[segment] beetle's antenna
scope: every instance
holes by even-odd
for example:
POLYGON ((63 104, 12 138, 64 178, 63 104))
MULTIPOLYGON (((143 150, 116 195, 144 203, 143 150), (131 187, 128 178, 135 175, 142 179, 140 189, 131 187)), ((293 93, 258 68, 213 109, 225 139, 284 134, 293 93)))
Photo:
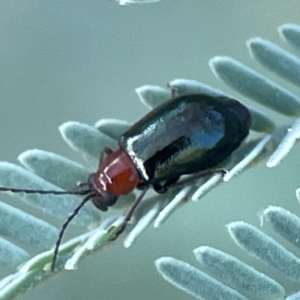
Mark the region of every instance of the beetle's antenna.
POLYGON ((67 221, 63 224, 58 237, 55 247, 52 261, 51 266, 51 271, 54 272, 59 249, 64 233, 67 228, 69 224, 73 219, 79 212, 81 209, 91 198, 96 196, 96 194, 89 194, 91 195, 87 195, 75 209, 72 214, 68 217, 67 221))
POLYGON ((39 190, 27 189, 23 189, 4 187, 0 187, 0 191, 5 192, 19 193, 34 194, 45 194, 64 195, 68 194, 75 195, 85 195, 91 192, 91 190, 90 189, 86 190, 76 191, 67 191, 49 190, 39 190))
POLYGON ((57 240, 56 243, 54 251, 53 260, 52 258, 51 268, 52 272, 54 271, 60 245, 65 231, 69 224, 78 213, 81 209, 91 198, 96 196, 96 194, 92 193, 91 195, 91 189, 84 190, 78 191, 69 191, 47 190, 41 190, 27 189, 23 189, 4 187, 0 187, 0 191, 3 192, 19 193, 32 194, 43 194, 66 195, 87 195, 75 209, 72 214, 68 217, 67 221, 63 224, 57 240))

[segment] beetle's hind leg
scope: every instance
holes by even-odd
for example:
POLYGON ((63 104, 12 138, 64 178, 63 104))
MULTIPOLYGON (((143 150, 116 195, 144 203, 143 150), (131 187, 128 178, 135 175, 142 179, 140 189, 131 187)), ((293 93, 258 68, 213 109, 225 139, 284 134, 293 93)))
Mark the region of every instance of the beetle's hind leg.
POLYGON ((114 238, 111 239, 111 241, 113 241, 126 229, 127 225, 131 218, 134 212, 144 197, 147 192, 149 188, 150 187, 145 185, 141 193, 136 199, 131 206, 125 216, 124 222, 119 230, 116 234, 114 238))
MULTIPOLYGON (((209 176, 215 174, 221 174, 223 178, 227 173, 227 169, 217 168, 215 169, 211 169, 198 172, 191 175, 181 180, 177 181, 178 179, 173 183, 172 182, 168 182, 163 186, 161 187, 164 189, 164 193, 165 192, 171 188, 180 188, 192 183, 199 179, 199 178, 209 176)), ((154 188, 156 191, 155 187, 154 188)))
POLYGON ((180 177, 176 177, 171 179, 170 179, 163 184, 159 184, 159 183, 153 185, 153 188, 157 193, 162 194, 168 191, 168 189, 174 186, 178 182, 179 178, 180 177))

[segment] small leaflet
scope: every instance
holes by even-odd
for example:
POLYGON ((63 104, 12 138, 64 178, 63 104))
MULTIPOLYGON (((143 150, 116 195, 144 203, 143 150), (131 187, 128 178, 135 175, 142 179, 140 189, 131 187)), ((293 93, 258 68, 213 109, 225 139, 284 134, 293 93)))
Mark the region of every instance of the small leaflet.
POLYGON ((153 3, 160 2, 160 0, 115 0, 120 3, 119 4, 119 5, 123 5, 136 4, 153 3))

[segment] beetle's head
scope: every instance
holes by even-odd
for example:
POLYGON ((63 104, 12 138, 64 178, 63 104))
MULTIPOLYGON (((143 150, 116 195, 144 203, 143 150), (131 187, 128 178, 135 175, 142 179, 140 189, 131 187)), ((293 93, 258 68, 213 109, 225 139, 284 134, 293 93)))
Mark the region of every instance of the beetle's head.
POLYGON ((140 180, 139 174, 134 164, 127 154, 122 150, 122 149, 118 149, 107 156, 99 166, 98 170, 89 177, 89 187, 96 195, 92 200, 95 206, 99 209, 105 211, 107 210, 108 206, 111 206, 115 204, 119 196, 128 194, 136 188, 140 180))

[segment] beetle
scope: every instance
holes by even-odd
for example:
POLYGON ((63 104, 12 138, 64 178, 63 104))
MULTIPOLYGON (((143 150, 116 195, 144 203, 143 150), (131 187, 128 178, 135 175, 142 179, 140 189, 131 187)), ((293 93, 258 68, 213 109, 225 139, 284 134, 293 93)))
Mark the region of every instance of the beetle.
POLYGON ((230 156, 233 151, 238 148, 249 132, 251 124, 251 116, 247 108, 237 100, 223 96, 213 96, 205 94, 188 94, 172 98, 154 109, 129 128, 119 139, 119 149, 114 151, 108 148, 102 150, 97 171, 88 177, 88 189, 79 191, 41 191, 0 187, 0 191, 34 193, 73 194, 86 195, 80 204, 68 218, 63 225, 56 243, 51 269, 54 270, 60 244, 64 233, 68 225, 86 203, 91 200, 99 210, 104 211, 115 204, 119 196, 128 194, 136 188, 142 191, 131 206, 125 217, 123 225, 117 233, 116 237, 123 232, 128 222, 149 188, 153 188, 158 193, 165 193, 168 189, 182 186, 200 177, 219 172, 224 173, 223 169, 216 168, 220 163, 230 156), (184 179, 180 179, 182 175, 189 175, 184 179))

